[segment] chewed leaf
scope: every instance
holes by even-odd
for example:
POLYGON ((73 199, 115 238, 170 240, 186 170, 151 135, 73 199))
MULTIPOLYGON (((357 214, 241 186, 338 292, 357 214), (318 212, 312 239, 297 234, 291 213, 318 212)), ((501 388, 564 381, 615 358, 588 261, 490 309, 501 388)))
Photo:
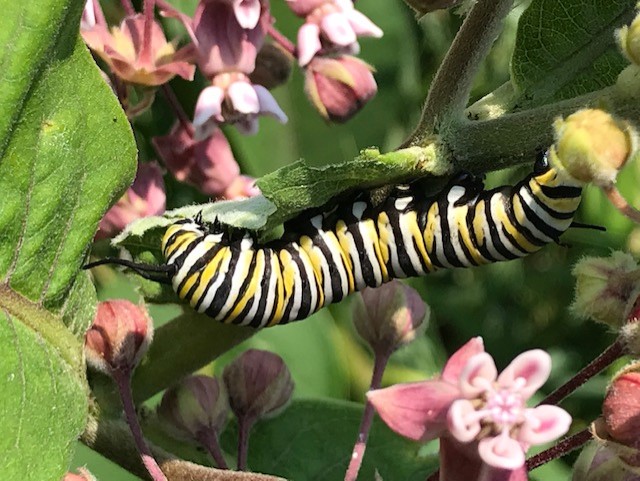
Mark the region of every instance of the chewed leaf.
POLYGON ((517 109, 525 109, 588 93, 613 84, 618 74, 627 64, 615 45, 614 31, 633 19, 636 0, 559 0, 555 1, 533 0, 520 19, 512 63, 512 80, 518 97, 513 100, 517 109))

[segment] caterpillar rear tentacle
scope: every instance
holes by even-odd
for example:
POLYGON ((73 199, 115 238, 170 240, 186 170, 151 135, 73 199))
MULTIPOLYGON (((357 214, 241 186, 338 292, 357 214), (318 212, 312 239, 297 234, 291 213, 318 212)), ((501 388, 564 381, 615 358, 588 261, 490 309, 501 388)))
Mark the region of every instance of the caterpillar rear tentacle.
POLYGON ((538 159, 533 173, 514 186, 507 186, 485 191, 481 180, 468 175, 455 177, 438 195, 428 197, 414 185, 396 186, 383 203, 372 203, 363 192, 347 203, 304 214, 286 223, 284 238, 262 244, 247 233, 233 233, 219 224, 204 224, 200 218, 177 221, 166 230, 162 243, 166 272, 177 295, 199 312, 204 313, 221 322, 263 327, 304 319, 321 308, 367 286, 376 287, 391 279, 423 275, 438 269, 473 266, 523 257, 558 239, 571 225, 581 198, 581 184, 564 173, 549 166, 546 159, 538 159))

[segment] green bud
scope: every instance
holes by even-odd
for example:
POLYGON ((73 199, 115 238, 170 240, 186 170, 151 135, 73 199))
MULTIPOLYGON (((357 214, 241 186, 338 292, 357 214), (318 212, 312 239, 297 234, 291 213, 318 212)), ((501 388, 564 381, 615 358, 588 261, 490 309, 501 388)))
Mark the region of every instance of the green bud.
POLYGON ((606 112, 596 109, 582 109, 572 114, 565 119, 558 118, 554 123, 555 142, 550 151, 550 160, 554 167, 565 171, 573 178, 584 183, 591 182, 601 187, 610 186, 615 182, 618 172, 637 149, 637 134, 629 123, 617 120, 606 112))
POLYGON ((637 65, 640 65, 640 15, 637 15, 630 26, 625 26, 616 31, 617 40, 622 52, 629 61, 637 65))
POLYGON ((614 251, 610 257, 586 257, 580 260, 573 269, 573 274, 576 278, 576 293, 572 308, 580 317, 591 318, 609 325, 617 329, 624 325, 640 291, 640 268, 634 258, 630 254, 618 251, 614 251))

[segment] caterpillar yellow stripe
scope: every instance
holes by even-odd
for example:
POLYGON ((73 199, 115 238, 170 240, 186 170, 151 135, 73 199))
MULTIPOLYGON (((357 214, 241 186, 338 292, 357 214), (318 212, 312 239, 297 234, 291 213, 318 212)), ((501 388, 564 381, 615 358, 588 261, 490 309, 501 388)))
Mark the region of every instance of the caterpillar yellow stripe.
POLYGON ((459 176, 435 196, 427 196, 415 185, 396 186, 382 204, 374 205, 363 192, 348 204, 340 204, 329 210, 307 213, 287 222, 283 239, 260 244, 249 234, 233 234, 221 226, 205 224, 199 219, 181 220, 168 228, 163 238, 162 247, 174 291, 196 310, 222 322, 261 327, 272 326, 306 318, 321 308, 367 286, 376 287, 391 279, 424 275, 436 269, 473 266, 523 257, 558 239, 570 226, 581 199, 581 184, 565 173, 550 166, 544 158, 537 161, 533 172, 516 185, 485 190, 481 181, 470 176, 459 176))

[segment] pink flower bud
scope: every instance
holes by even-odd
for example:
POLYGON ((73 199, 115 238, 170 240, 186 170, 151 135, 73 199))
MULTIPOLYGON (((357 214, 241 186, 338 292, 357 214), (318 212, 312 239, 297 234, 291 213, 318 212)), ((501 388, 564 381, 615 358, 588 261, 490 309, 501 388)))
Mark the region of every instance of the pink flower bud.
POLYGON ((73 473, 69 472, 63 477, 62 481, 96 481, 96 479, 89 471, 84 468, 78 468, 78 474, 73 473))
POLYGON ((226 72, 236 72, 248 74, 254 70, 256 56, 264 41, 269 10, 267 1, 252 0, 236 1, 230 2, 226 0, 201 0, 198 4, 194 17, 193 24, 194 42, 197 48, 198 62, 201 70, 207 78, 212 79, 215 75, 226 72))
POLYGON ((614 440, 620 443, 631 447, 640 448, 640 365, 636 364, 625 369, 621 373, 617 374, 608 389, 603 405, 603 414, 609 436, 614 440))
POLYGON ((216 436, 223 430, 228 418, 229 410, 226 393, 223 385, 217 378, 201 375, 195 375, 182 380, 179 384, 169 389, 164 393, 161 403, 158 408, 158 415, 176 435, 195 441, 202 442, 212 436, 216 436))
POLYGON ((85 335, 85 352, 88 363, 96 369, 108 374, 116 370, 124 372, 133 370, 146 352, 152 339, 153 331, 153 323, 144 307, 136 305, 126 300, 110 300, 98 303, 94 322, 85 335))
POLYGON ((250 424, 254 421, 269 415, 273 415, 280 411, 290 400, 294 385, 289 370, 280 356, 268 351, 249 349, 224 368, 223 377, 229 397, 229 403, 232 410, 238 419, 250 424))
POLYGON ((151 22, 150 37, 145 38, 145 15, 137 14, 125 18, 119 27, 113 27, 110 33, 104 25, 94 24, 91 28, 80 30, 83 38, 87 45, 106 62, 112 71, 126 82, 148 86, 158 86, 167 82, 177 75, 188 80, 192 80, 196 68, 191 64, 193 53, 191 45, 176 51, 172 43, 167 42, 161 27, 156 21, 151 22))
POLYGON ((234 180, 225 191, 221 198, 228 200, 239 199, 253 197, 262 193, 255 183, 255 179, 251 177, 243 175, 239 175, 234 180))
POLYGON ((377 92, 377 86, 369 65, 355 57, 347 56, 334 58, 315 57, 307 66, 305 76, 305 90, 311 102, 323 117, 335 122, 345 122, 358 112, 377 92))
POLYGON ((377 288, 365 288, 354 301, 353 321, 358 334, 370 345, 374 352, 387 355, 412 341, 424 332, 427 324, 430 312, 429 308, 414 289, 397 280, 394 280, 377 288))
POLYGON ((160 167, 154 162, 148 163, 139 163, 136 178, 131 186, 120 200, 105 214, 100 223, 96 239, 101 239, 113 237, 132 221, 144 217, 164 213, 166 199, 164 183, 160 167))
POLYGON ((167 168, 174 176, 178 180, 194 186, 203 193, 213 197, 222 197, 238 177, 240 170, 227 139, 221 130, 217 129, 208 137, 201 141, 194 141, 193 136, 193 130, 190 131, 178 121, 168 135, 153 138, 152 142, 158 154, 167 168))

